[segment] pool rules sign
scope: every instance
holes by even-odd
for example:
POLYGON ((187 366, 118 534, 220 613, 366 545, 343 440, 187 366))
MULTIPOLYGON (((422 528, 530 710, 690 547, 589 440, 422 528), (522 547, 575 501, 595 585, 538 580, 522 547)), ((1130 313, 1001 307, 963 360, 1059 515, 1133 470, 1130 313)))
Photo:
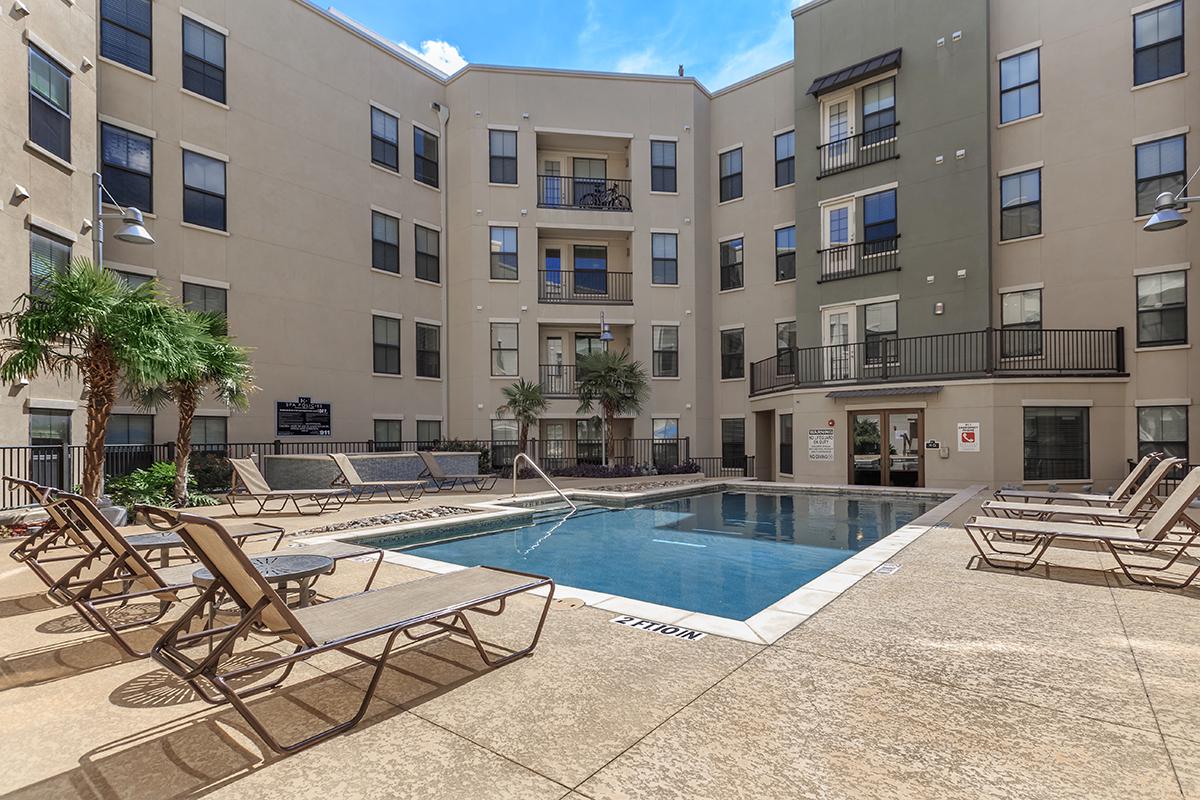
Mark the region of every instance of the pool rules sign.
POLYGON ((958 452, 980 452, 980 423, 976 422, 957 422, 958 444, 957 448, 958 452))

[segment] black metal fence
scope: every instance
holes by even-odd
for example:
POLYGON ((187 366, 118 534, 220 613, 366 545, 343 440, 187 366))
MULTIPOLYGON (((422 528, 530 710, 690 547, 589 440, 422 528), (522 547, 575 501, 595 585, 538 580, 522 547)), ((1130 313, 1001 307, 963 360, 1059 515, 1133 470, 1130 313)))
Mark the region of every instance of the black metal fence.
MULTIPOLYGON (((1154 494, 1160 497, 1165 497, 1175 490, 1184 477, 1196 466, 1185 462, 1170 469, 1155 489, 1154 494)), ((1130 471, 1136 466, 1137 462, 1132 459, 1127 459, 1127 464, 1130 471)))
POLYGON ((818 178, 820 178, 882 161, 899 157, 897 150, 897 130, 899 123, 897 122, 868 131, 827 143, 818 146, 819 156, 819 165, 818 178))
POLYGON ((786 350, 751 364, 751 395, 831 384, 858 384, 938 378, 945 379, 996 376, 1103 376, 1124 374, 1124 327, 1113 329, 984 330, 906 338, 875 337, 863 342, 786 350))
POLYGON ((627 179, 594 178, 554 175, 538 175, 538 203, 540 207, 626 212, 631 211, 631 181, 627 179))
POLYGON ((578 384, 576 376, 576 366, 563 364, 540 364, 539 369, 539 381, 545 396, 552 398, 566 398, 578 396, 578 384))
POLYGON ((562 303, 589 304, 632 304, 632 272, 614 272, 597 268, 597 270, 539 270, 539 303, 549 304, 562 303))
POLYGON ((889 238, 855 243, 819 250, 821 265, 821 273, 818 283, 899 270, 899 235, 889 238))

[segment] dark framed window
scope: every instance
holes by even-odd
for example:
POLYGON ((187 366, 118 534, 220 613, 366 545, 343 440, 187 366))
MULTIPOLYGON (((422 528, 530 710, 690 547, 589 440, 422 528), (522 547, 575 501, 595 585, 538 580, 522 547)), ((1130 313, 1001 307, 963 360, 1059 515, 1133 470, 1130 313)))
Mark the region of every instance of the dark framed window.
POLYGON ((182 286, 183 292, 183 303, 186 308, 193 311, 227 315, 227 298, 228 292, 224 288, 184 282, 182 286))
POLYGON ((430 324, 417 322, 415 328, 416 358, 416 373, 417 377, 440 378, 440 325, 430 324))
POLYGON ((32 142, 65 161, 70 161, 71 118, 70 91, 70 75, 64 68, 38 48, 30 44, 28 54, 29 121, 29 137, 32 142))
POLYGON ((868 256, 895 251, 897 247, 897 201, 895 188, 863 197, 864 239, 863 255, 868 256))
POLYGON ((652 377, 679 377, 679 330, 677 326, 666 326, 654 325, 652 329, 652 377))
POLYGON ((572 264, 574 272, 574 288, 577 293, 607 294, 609 290, 608 271, 608 248, 604 245, 572 245, 572 264))
POLYGON ((658 285, 678 285, 678 273, 677 234, 669 233, 652 233, 652 283, 658 285))
POLYGON ((193 445, 202 444, 223 444, 228 442, 228 418, 221 416, 198 416, 193 417, 191 441, 193 445))
POLYGON ((184 183, 183 216, 185 222, 218 230, 226 230, 226 162, 184 149, 183 154, 184 183))
POLYGON ((1000 123, 1010 122, 1040 113, 1040 51, 1036 48, 1001 60, 999 65, 1000 77, 1000 123))
POLYGON ((741 379, 745 377, 744 341, 744 328, 720 330, 721 379, 741 379))
POLYGON ((371 158, 372 162, 393 171, 399 171, 398 160, 398 118, 376 107, 371 106, 371 158))
POLYGON ((372 315, 373 335, 373 372, 381 374, 401 375, 401 319, 376 315, 372 315))
POLYGON ((1010 240, 1041 234, 1041 169, 1035 169, 1001 177, 1000 182, 1001 227, 1000 240, 1010 240))
POLYGON ((719 200, 723 202, 743 197, 742 174, 743 169, 742 162, 742 148, 736 148, 719 155, 719 200))
POLYGON ((372 268, 399 274, 400 268, 399 220, 391 215, 376 211, 372 211, 372 268))
POLYGON ((1184 33, 1183 0, 1176 0, 1133 16, 1134 56, 1134 85, 1141 85, 1182 73, 1184 69, 1184 33))
POLYGON ((403 440, 403 424, 401 419, 373 419, 373 443, 376 450, 400 450, 400 444, 403 440))
POLYGON ((1137 276, 1137 346, 1142 347, 1152 347, 1184 344, 1188 342, 1187 321, 1187 280, 1185 270, 1137 276))
POLYGON ((42 284, 51 274, 66 271, 71 258, 72 244, 68 241, 48 232, 38 229, 30 228, 30 264, 31 290, 35 295, 39 292, 42 284))
POLYGON ((720 242, 720 290, 724 291, 743 287, 744 283, 743 264, 743 239, 738 238, 720 242))
POLYGON ((147 74, 152 74, 152 4, 150 0, 101 0, 100 7, 100 55, 106 58, 147 74))
POLYGON ((148 137, 105 123, 101 123, 101 172, 105 189, 120 206, 131 206, 146 212, 153 212, 152 191, 152 140, 148 137))
POLYGON ((504 130, 489 130, 489 179, 491 183, 512 184, 517 184, 517 132, 504 130))
POLYGON ((1056 480, 1085 480, 1090 478, 1090 416, 1088 407, 1027 407, 1023 409, 1024 423, 1024 480, 1031 481, 1056 480))
POLYGON ((490 278, 498 280, 518 280, 518 247, 517 228, 493 226, 489 228, 491 261, 490 278))
POLYGON ((517 376, 519 372, 519 323, 491 323, 491 376, 517 376))
POLYGON ((795 183, 795 131, 789 131, 775 136, 775 186, 779 187, 795 183))
POLYGON ((892 139, 896 136, 895 78, 888 78, 864 87, 862 91, 863 117, 863 146, 866 147, 892 139))
POLYGON ((654 463, 658 466, 674 465, 679 463, 679 419, 673 418, 652 418, 653 453, 654 463))
POLYGON ((795 279, 796 275, 795 252, 795 225, 775 229, 775 282, 795 279))
POLYGON ((154 443, 154 416, 150 414, 133 414, 115 413, 110 415, 105 432, 105 445, 148 445, 154 443))
POLYGON ((431 446, 437 444, 441 438, 441 419, 429 420, 418 419, 416 422, 416 433, 418 445, 431 446))
POLYGON ((1042 352, 1042 293, 1040 289, 1019 291, 1001 294, 1001 358, 1039 356, 1042 352))
POLYGON ((1172 457, 1188 460, 1189 456, 1188 415, 1188 407, 1183 405, 1141 407, 1137 409, 1138 441, 1138 459, 1142 458, 1151 453, 1160 452, 1172 457))
POLYGON ((677 192, 676 158, 677 148, 676 141, 651 140, 651 191, 660 192, 677 192))
POLYGON ((226 103, 226 44, 224 35, 188 17, 183 17, 183 88, 218 102, 226 103))
POLYGON ((865 362, 870 365, 882 364, 886 354, 890 362, 897 356, 890 349, 889 341, 897 339, 897 303, 893 301, 864 305, 865 337, 865 362))
POLYGON ((119 270, 112 269, 111 271, 121 279, 125 284, 132 289, 155 280, 153 277, 146 275, 119 270))
POLYGON ((784 376, 795 374, 795 359, 794 354, 797 344, 797 326, 795 320, 776 323, 776 369, 777 375, 784 376))
POLYGON ((1186 179, 1186 142, 1184 134, 1135 145, 1136 165, 1136 212, 1139 216, 1153 213, 1156 199, 1159 194, 1166 192, 1176 195, 1183 189, 1186 179))
POLYGON ((744 467, 746 458, 745 447, 745 418, 726 418, 721 420, 721 446, 722 468, 729 469, 739 469, 744 467))
POLYGON ((439 184, 438 171, 438 136, 414 125, 413 131, 414 139, 414 178, 420 182, 436 188, 439 184))
POLYGON ((779 414, 779 472, 786 474, 792 474, 793 470, 793 414, 779 414))
POLYGON ((440 253, 439 232, 418 224, 414 224, 415 250, 415 278, 434 283, 440 283, 440 253))
POLYGON ((520 450, 519 434, 519 424, 517 420, 509 418, 510 419, 492 419, 491 424, 491 458, 494 466, 510 466, 520 450))

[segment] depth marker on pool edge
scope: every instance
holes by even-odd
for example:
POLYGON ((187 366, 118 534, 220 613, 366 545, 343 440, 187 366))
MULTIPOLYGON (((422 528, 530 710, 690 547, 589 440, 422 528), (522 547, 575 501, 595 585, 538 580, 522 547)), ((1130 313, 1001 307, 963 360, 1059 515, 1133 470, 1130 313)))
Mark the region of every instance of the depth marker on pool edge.
POLYGON ((610 620, 610 622, 671 637, 692 641, 702 638, 707 634, 692 630, 678 626, 661 623, 626 615, 621 615, 610 620))

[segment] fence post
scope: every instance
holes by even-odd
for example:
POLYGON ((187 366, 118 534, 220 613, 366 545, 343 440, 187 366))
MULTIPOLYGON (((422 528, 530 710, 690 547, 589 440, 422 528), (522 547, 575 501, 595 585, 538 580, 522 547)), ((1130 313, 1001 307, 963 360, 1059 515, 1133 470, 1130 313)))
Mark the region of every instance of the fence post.
POLYGON ((73 471, 71 461, 71 446, 65 441, 60 443, 59 469, 60 473, 60 487, 68 491, 73 491, 74 487, 71 479, 73 471))
POLYGON ((1121 373, 1125 373, 1125 330, 1124 326, 1118 326, 1115 332, 1116 340, 1115 344, 1116 350, 1116 363, 1117 371, 1121 373))
POLYGON ((985 358, 984 369, 985 373, 991 375, 994 371, 994 352, 995 348, 994 339, 994 329, 989 326, 985 331, 985 358))
POLYGON ((685 445, 685 454, 684 463, 691 461, 690 454, 690 435, 684 439, 685 445))
POLYGON ((281 443, 280 439, 276 438, 272 444, 273 450, 273 454, 277 455, 280 453, 281 443))

